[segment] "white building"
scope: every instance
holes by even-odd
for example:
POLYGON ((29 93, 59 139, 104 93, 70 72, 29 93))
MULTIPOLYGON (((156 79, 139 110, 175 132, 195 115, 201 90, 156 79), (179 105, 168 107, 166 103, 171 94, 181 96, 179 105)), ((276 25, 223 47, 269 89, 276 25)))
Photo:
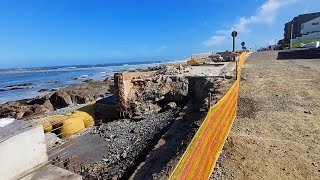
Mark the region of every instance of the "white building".
POLYGON ((306 35, 310 33, 319 32, 320 32, 320 17, 318 17, 314 19, 309 21, 302 24, 301 25, 301 33, 302 35, 306 35))

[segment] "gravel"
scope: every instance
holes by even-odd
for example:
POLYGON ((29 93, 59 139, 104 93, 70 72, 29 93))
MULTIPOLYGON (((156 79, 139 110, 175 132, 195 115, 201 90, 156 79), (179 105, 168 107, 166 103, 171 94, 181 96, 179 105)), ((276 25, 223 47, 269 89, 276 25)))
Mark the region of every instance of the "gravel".
POLYGON ((135 161, 140 158, 144 158, 145 154, 146 148, 148 148, 156 143, 155 139, 159 138, 158 135, 162 131, 174 120, 174 114, 173 109, 165 112, 154 115, 149 116, 142 120, 137 122, 127 119, 119 120, 105 124, 104 124, 95 130, 94 133, 97 133, 107 141, 107 148, 106 146, 108 152, 99 164, 97 164, 95 166, 91 167, 89 173, 92 173, 96 175, 94 171, 94 167, 97 165, 99 166, 103 165, 105 174, 104 173, 103 177, 108 179, 113 177, 120 177, 125 178, 126 174, 130 175, 129 171, 130 172, 135 169, 135 161))
MULTIPOLYGON (((80 162, 85 161, 85 166, 81 172, 78 168, 76 172, 83 175, 84 179, 96 179, 100 178, 107 179, 126 179, 131 175, 142 160, 146 157, 148 153, 154 146, 174 120, 179 110, 180 109, 169 109, 169 110, 153 115, 144 116, 142 120, 136 121, 128 119, 120 119, 91 128, 89 131, 79 134, 75 141, 66 142, 58 149, 64 149, 57 154, 50 155, 50 159, 54 159, 58 158, 60 162, 64 162, 70 158, 70 162, 69 166, 72 167, 80 162)), ((62 168, 64 164, 56 164, 61 166, 62 168)))

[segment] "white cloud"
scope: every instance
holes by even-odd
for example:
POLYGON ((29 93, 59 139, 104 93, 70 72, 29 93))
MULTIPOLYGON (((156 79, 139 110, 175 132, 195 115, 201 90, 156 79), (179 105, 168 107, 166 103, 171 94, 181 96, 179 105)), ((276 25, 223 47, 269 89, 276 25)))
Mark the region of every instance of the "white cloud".
POLYGON ((209 46, 216 45, 221 43, 227 38, 224 36, 213 36, 211 37, 207 40, 204 42, 203 43, 204 45, 209 46))
POLYGON ((227 38, 230 34, 234 30, 239 32, 240 33, 246 34, 250 32, 250 30, 247 26, 250 24, 254 24, 258 23, 265 24, 269 24, 273 23, 277 15, 278 10, 283 7, 287 5, 288 5, 292 4, 300 0, 266 0, 258 9, 257 13, 254 15, 250 17, 241 17, 231 28, 227 29, 223 29, 216 31, 216 35, 215 35, 211 37, 207 40, 202 43, 206 46, 210 46, 219 44, 223 43, 223 40, 227 38))

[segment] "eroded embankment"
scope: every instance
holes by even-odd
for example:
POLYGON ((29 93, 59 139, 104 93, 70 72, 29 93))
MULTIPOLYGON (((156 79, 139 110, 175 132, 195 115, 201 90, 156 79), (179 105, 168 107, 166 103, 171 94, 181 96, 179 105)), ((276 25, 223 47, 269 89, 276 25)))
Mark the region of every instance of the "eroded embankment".
POLYGON ((159 158, 166 156, 161 163, 154 163, 160 166, 156 168, 148 168, 152 171, 144 172, 139 170, 138 174, 148 178, 153 174, 159 174, 158 177, 162 176, 165 177, 177 160, 178 156, 182 154, 186 146, 206 115, 210 93, 212 103, 215 103, 224 93, 233 80, 226 80, 222 78, 189 77, 161 76, 158 75, 153 78, 161 80, 153 80, 152 78, 145 83, 136 84, 134 88, 136 92, 130 92, 134 101, 129 102, 132 115, 132 119, 121 119, 103 123, 99 126, 92 128, 85 134, 73 141, 68 142, 59 148, 64 150, 51 154, 51 159, 55 159, 56 165, 72 170, 82 175, 86 179, 96 179, 101 177, 107 179, 128 179, 136 170, 139 165, 141 170, 141 162, 150 162, 150 155, 147 157, 150 152, 154 153, 158 143, 162 138, 167 137, 168 142, 161 146, 166 151, 159 153, 159 158), (164 174, 161 173, 165 170, 164 174))
POLYGON ((178 162, 188 145, 194 135, 204 119, 207 113, 208 98, 204 94, 212 94, 212 104, 216 103, 230 87, 234 83, 232 79, 228 80, 204 78, 190 78, 190 86, 191 87, 190 95, 195 98, 191 98, 181 111, 176 119, 168 130, 161 138, 156 145, 148 155, 146 159, 141 163, 135 172, 129 179, 168 179, 171 172, 178 162))

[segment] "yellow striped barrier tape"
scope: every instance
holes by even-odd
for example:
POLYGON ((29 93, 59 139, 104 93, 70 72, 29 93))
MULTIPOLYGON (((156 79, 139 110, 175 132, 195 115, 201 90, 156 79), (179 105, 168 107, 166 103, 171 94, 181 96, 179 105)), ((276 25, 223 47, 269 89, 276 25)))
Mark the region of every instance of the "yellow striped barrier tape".
POLYGON ((222 99, 216 104, 210 108, 204 121, 196 133, 192 140, 170 177, 171 180, 198 179, 208 179, 213 171, 215 164, 220 154, 226 139, 229 133, 236 115, 238 95, 240 79, 241 69, 245 61, 246 57, 246 51, 240 54, 238 62, 237 75, 238 78, 222 99))

